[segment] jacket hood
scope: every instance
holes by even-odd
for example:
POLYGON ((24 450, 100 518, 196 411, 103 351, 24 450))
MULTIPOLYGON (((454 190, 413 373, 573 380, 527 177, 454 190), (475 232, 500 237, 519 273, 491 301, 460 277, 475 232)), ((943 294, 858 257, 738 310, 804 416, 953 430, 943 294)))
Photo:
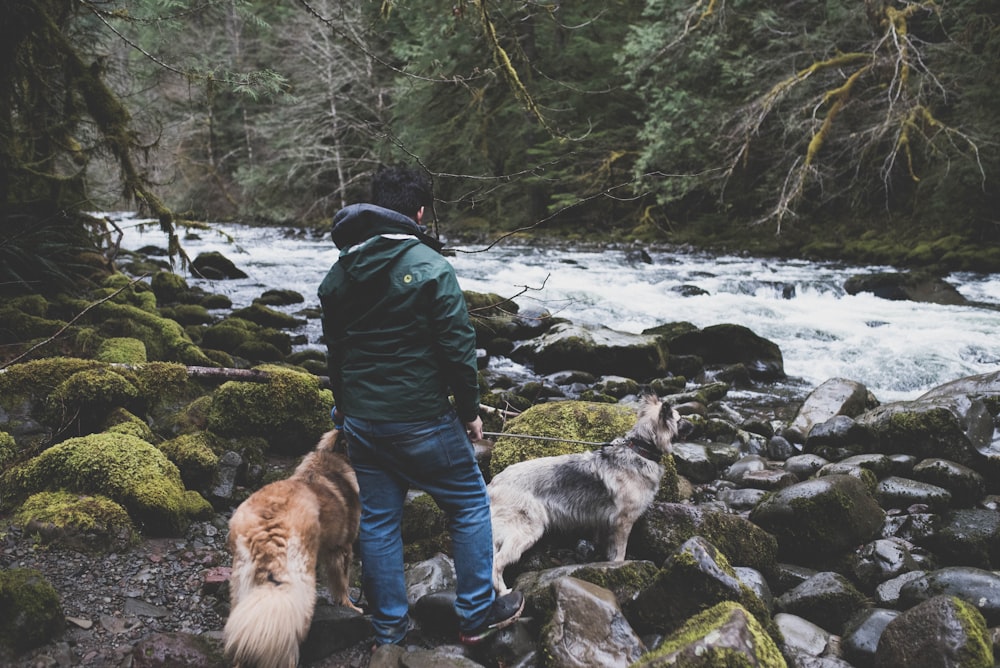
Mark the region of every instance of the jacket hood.
POLYGON ((351 205, 342 209, 334 216, 332 238, 337 247, 342 250, 347 249, 375 236, 388 234, 399 235, 412 235, 436 251, 440 251, 443 246, 438 240, 426 234, 426 228, 417 224, 414 220, 396 211, 371 204, 362 203, 351 205))
POLYGON ((403 250, 412 246, 424 244, 439 252, 442 244, 424 233, 415 221, 395 211, 369 204, 356 204, 343 209, 335 215, 332 236, 335 243, 341 250, 337 263, 356 280, 364 281, 378 274, 395 261, 403 250))

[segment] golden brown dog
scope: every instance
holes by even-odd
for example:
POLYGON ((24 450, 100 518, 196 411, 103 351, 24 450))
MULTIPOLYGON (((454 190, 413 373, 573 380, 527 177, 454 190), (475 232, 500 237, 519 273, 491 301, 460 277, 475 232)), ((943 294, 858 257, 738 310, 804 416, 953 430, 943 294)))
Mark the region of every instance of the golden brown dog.
POLYGON ((334 601, 359 611, 349 600, 348 583, 353 543, 358 533, 360 506, 356 476, 346 457, 335 449, 340 431, 330 431, 323 436, 313 452, 307 455, 288 479, 269 484, 254 493, 237 508, 229 523, 228 546, 233 558, 230 585, 231 610, 224 631, 225 654, 235 665, 258 668, 294 668, 298 662, 300 644, 307 635, 315 607, 317 566, 326 571, 330 593, 334 601))

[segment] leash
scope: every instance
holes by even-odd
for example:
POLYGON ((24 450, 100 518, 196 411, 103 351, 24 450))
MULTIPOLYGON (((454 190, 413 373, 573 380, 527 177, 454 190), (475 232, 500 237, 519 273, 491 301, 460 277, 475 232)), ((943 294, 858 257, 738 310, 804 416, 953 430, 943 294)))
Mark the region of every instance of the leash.
POLYGON ((522 434, 518 434, 495 432, 491 432, 483 431, 484 436, 523 438, 533 440, 561 442, 602 447, 611 445, 611 442, 596 442, 576 440, 564 438, 538 436, 522 434))

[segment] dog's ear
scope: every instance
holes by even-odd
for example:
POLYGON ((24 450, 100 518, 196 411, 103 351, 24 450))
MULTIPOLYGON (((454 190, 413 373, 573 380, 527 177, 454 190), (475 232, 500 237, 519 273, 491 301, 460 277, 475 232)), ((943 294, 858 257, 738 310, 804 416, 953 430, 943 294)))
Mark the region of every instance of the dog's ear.
POLYGON ((660 420, 665 423, 674 419, 675 412, 672 404, 668 401, 664 401, 661 403, 659 416, 660 420))

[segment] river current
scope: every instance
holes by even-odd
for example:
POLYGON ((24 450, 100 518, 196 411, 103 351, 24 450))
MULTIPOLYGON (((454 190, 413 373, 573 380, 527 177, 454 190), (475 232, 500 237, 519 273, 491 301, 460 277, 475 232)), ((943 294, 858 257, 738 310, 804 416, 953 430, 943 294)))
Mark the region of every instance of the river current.
MULTIPOLYGON (((723 323, 741 324, 780 346, 790 384, 806 392, 829 378, 840 377, 862 382, 882 402, 911 399, 946 381, 1000 369, 1000 310, 885 300, 869 294, 848 295, 842 286, 854 274, 894 270, 890 267, 689 253, 648 251, 648 262, 622 250, 578 250, 503 243, 483 253, 480 247, 458 246, 452 260, 463 289, 512 297, 523 308, 540 308, 580 324, 603 325, 632 334, 667 322, 686 321, 700 327, 723 323)), ((327 234, 321 238, 289 229, 220 224, 181 241, 192 260, 199 252, 221 251, 249 275, 248 279, 212 281, 187 277, 189 284, 229 296, 235 307, 247 306, 266 289, 291 289, 301 293, 307 302, 282 309, 293 313, 318 304, 316 288, 339 253, 327 234)), ((970 300, 1000 306, 1000 275, 955 273, 945 278, 970 300)), ((166 241, 156 225, 125 214, 109 214, 126 232, 121 247, 132 250, 148 245, 164 247, 166 241)), ((307 342, 300 347, 321 348, 319 320, 312 319, 302 330, 307 342)))

